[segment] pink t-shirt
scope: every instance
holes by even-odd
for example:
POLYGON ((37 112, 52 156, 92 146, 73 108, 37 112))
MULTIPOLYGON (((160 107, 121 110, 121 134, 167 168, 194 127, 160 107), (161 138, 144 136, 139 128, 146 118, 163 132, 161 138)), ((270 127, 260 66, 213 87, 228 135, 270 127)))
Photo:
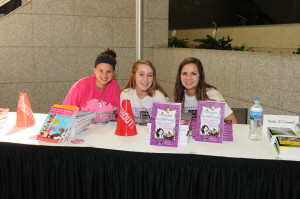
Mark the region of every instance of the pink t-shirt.
POLYGON ((108 105, 109 103, 116 107, 118 107, 118 111, 117 114, 119 113, 120 107, 120 91, 119 86, 117 82, 113 80, 105 87, 104 91, 100 91, 96 86, 96 78, 94 74, 93 76, 89 76, 81 79, 73 85, 65 99, 63 103, 63 105, 73 105, 77 106, 81 109, 83 107, 87 105, 87 102, 93 99, 96 99, 104 105, 108 105))

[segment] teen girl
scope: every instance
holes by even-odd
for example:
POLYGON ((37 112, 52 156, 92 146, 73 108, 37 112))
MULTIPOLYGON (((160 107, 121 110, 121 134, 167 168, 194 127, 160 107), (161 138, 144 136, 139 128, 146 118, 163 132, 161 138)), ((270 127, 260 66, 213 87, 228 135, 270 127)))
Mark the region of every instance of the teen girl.
POLYGON ((168 102, 170 101, 167 95, 163 89, 158 85, 156 78, 156 72, 155 68, 151 62, 147 60, 138 60, 133 64, 129 80, 127 84, 122 91, 120 96, 121 104, 123 99, 128 99, 130 100, 134 116, 135 117, 140 117, 147 118, 151 117, 152 112, 152 108, 153 102, 168 102))
POLYGON ((183 103, 183 108, 184 112, 192 112, 197 110, 197 101, 200 100, 208 101, 225 102, 225 120, 232 120, 233 125, 238 123, 231 109, 225 101, 225 100, 215 87, 206 83, 205 80, 205 76, 202 64, 198 58, 190 57, 183 60, 179 66, 178 72, 176 78, 175 86, 174 91, 174 98, 173 98, 175 102, 183 103))
POLYGON ((87 102, 93 99, 97 99, 102 105, 106 105, 110 104, 118 108, 118 113, 120 108, 120 90, 117 81, 113 80, 113 76, 115 71, 116 61, 116 53, 112 50, 108 49, 98 55, 95 61, 94 68, 94 75, 86 77, 81 79, 73 85, 65 99, 63 103, 65 105, 73 105, 77 106, 81 108, 87 105, 87 102))

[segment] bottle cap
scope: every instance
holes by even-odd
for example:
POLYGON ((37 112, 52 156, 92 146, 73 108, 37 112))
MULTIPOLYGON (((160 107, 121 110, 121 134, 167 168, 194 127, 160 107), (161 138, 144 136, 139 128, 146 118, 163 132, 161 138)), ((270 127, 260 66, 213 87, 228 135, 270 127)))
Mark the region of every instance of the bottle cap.
POLYGON ((256 97, 255 102, 260 102, 260 98, 258 97, 256 97))

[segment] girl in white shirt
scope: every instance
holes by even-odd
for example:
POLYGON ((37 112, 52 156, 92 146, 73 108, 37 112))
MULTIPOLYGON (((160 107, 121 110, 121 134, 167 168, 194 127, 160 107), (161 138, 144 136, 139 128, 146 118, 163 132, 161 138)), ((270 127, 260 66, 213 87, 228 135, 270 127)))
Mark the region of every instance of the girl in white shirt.
POLYGON ((133 64, 132 69, 129 80, 127 84, 123 89, 120 96, 120 100, 121 104, 124 99, 130 99, 131 105, 133 111, 134 117, 150 118, 152 114, 152 108, 153 102, 160 102, 164 103, 170 101, 167 95, 163 89, 158 85, 156 78, 156 71, 154 65, 150 61, 146 60, 138 60, 133 64))
POLYGON ((175 102, 183 103, 183 108, 184 112, 195 112, 197 109, 197 100, 210 101, 225 102, 225 120, 232 120, 232 124, 238 124, 237 120, 231 109, 225 101, 223 97, 217 90, 215 87, 205 82, 205 77, 204 70, 202 64, 198 58, 190 57, 183 60, 179 66, 174 91, 174 98, 173 98, 175 102))

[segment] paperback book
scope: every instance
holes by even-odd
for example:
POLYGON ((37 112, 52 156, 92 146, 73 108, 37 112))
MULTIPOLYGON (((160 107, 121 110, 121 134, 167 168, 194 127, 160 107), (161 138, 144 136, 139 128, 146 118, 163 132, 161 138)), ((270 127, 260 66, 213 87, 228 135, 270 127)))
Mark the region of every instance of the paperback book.
POLYGON ((269 139, 271 143, 274 143, 276 139, 276 137, 297 137, 297 136, 291 128, 275 127, 267 127, 267 134, 269 139))
POLYGON ((67 140, 70 133, 70 130, 74 122, 75 117, 79 109, 77 106, 57 105, 53 105, 55 106, 52 106, 40 131, 36 139, 38 140, 56 143, 63 142, 67 140))
POLYGON ((276 137, 274 144, 273 144, 275 149, 279 156, 280 157, 285 158, 300 159, 300 138, 298 137, 276 137))
POLYGON ((198 101, 197 112, 196 128, 193 132, 193 138, 197 141, 209 142, 218 143, 222 143, 223 139, 224 125, 224 116, 225 104, 224 102, 204 101, 198 101))
POLYGON ((151 125, 150 144, 160 146, 177 147, 178 145, 180 127, 181 115, 181 103, 159 103, 155 102, 154 104, 153 102, 152 114, 151 125))
MULTIPOLYGON (((190 140, 191 134, 191 123, 192 121, 191 114, 182 113, 181 116, 180 128, 179 132, 178 141, 178 146, 183 146, 188 144, 190 140)), ((150 120, 147 124, 147 142, 150 143, 151 127, 151 122, 150 120)))
POLYGON ((232 122, 231 120, 227 120, 225 121, 224 122, 224 128, 223 137, 223 141, 233 141, 233 135, 232 122))
POLYGON ((95 118, 95 113, 93 112, 78 112, 75 118, 73 126, 71 128, 69 138, 73 138, 77 136, 83 132, 86 131, 88 126, 92 123, 92 119, 95 118))

